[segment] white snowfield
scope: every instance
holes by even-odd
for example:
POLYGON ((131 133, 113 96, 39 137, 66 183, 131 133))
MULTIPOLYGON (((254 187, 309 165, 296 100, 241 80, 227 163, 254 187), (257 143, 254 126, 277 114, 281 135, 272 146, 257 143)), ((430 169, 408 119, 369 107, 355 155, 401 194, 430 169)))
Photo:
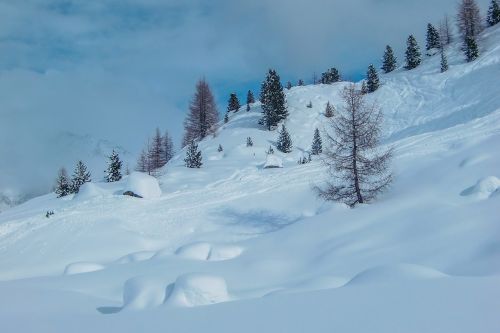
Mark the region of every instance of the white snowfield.
POLYGON ((257 126, 261 111, 257 102, 248 113, 242 107, 214 136, 200 142, 204 162, 202 169, 185 169, 182 151, 167 166, 153 200, 121 195, 134 182, 134 190, 144 186, 143 177, 134 175, 114 184, 89 184, 79 196, 58 199, 52 194, 37 198, 0 214, 0 319, 2 332, 385 332, 419 333, 500 332, 500 84, 500 27, 486 30, 480 38, 481 58, 466 65, 457 43, 448 49, 449 72, 439 73, 439 56, 424 59, 422 66, 409 72, 401 69, 381 77, 382 87, 366 98, 378 102, 385 115, 384 145, 395 147, 393 187, 375 203, 350 209, 341 204, 320 201, 311 188, 325 180, 325 170, 318 157, 304 166, 296 163, 310 148, 315 128, 328 128, 323 112, 328 100, 338 109, 343 106, 339 94, 346 83, 298 87, 286 92, 290 118, 285 122, 293 141, 293 152, 284 155, 275 149, 275 156, 282 161, 282 168, 264 169, 269 146, 275 144, 277 131, 267 132, 257 126), (246 147, 246 137, 252 137, 254 147, 246 147), (46 210, 53 210, 55 214, 46 219, 46 210), (216 151, 220 143, 225 151, 216 151))

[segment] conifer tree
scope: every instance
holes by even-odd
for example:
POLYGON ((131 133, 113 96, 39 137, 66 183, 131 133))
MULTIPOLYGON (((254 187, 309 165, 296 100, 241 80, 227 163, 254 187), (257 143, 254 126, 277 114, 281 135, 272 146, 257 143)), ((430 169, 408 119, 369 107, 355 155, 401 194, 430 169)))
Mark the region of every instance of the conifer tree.
POLYGON ((174 147, 173 141, 171 137, 168 132, 169 131, 165 131, 165 132, 162 139, 163 143, 163 149, 165 153, 165 163, 168 163, 173 157, 175 152, 174 147))
POLYGON ((223 150, 223 148, 221 144, 219 144, 218 149, 217 148, 218 152, 222 152, 223 150))
POLYGON ((327 200, 340 201, 352 207, 360 203, 367 203, 375 199, 377 195, 386 189, 392 181, 392 175, 389 169, 389 165, 392 154, 391 150, 379 152, 379 144, 382 122, 382 113, 375 105, 367 106, 364 102, 362 93, 352 84, 344 89, 342 96, 346 106, 339 112, 335 118, 331 118, 330 122, 332 133, 326 133, 330 148, 326 150, 324 161, 332 178, 325 188, 317 188, 320 196, 327 200))
POLYGON ((201 151, 198 150, 198 146, 196 142, 192 141, 188 146, 186 152, 186 156, 184 160, 185 162, 185 166, 189 168, 200 168, 202 165, 202 158, 201 151))
POLYGON ((341 77, 339 71, 335 68, 330 68, 330 69, 323 73, 322 74, 321 83, 326 84, 332 84, 341 80, 341 77))
POLYGON ((276 146, 278 150, 284 153, 288 153, 292 151, 292 141, 290 136, 285 126, 286 125, 282 125, 282 129, 279 133, 279 135, 276 146))
POLYGON ((493 26, 499 23, 500 23, 500 7, 497 0, 491 0, 487 15, 487 19, 486 19, 488 26, 493 26))
POLYGON ((367 82, 366 86, 368 94, 369 93, 371 93, 375 91, 379 88, 379 80, 377 72, 375 68, 372 64, 370 64, 367 71, 367 82))
POLYGON ((467 37, 465 41, 464 47, 463 47, 467 62, 471 62, 478 58, 479 56, 479 52, 477 44, 474 38, 472 37, 467 37))
POLYGON ((415 68, 419 66, 421 62, 421 56, 420 49, 416 40, 414 36, 410 35, 407 40, 407 48, 405 54, 406 62, 405 69, 410 70, 415 68))
POLYGON ((159 128, 157 128, 150 145, 148 151, 148 158, 150 166, 151 171, 155 171, 163 167, 166 163, 166 154, 164 142, 164 139, 160 132, 159 128))
POLYGON ((395 70, 397 66, 397 61, 392 48, 390 47, 392 46, 387 45, 384 53, 383 60, 382 70, 386 73, 387 73, 391 72, 395 70))
POLYGON ((118 153, 114 150, 113 150, 111 154, 108 158, 108 166, 106 171, 105 172, 105 180, 108 182, 115 182, 121 180, 122 176, 121 171, 122 166, 122 162, 119 157, 118 153))
POLYGON ((274 154, 274 148, 273 150, 272 146, 269 146, 268 150, 266 152, 267 155, 274 154))
POLYGON ((334 116, 334 107, 331 105, 329 101, 328 101, 326 105, 325 112, 325 117, 330 118, 334 116))
POLYGON ((441 73, 446 72, 448 69, 449 68, 446 55, 445 52, 444 47, 441 47, 440 50, 441 60, 440 65, 441 63, 441 73))
POLYGON ((318 155, 322 153, 322 140, 318 128, 316 128, 314 133, 312 145, 311 150, 311 154, 316 155, 318 155))
POLYGON ((224 117, 224 123, 228 123, 229 119, 229 114, 227 111, 224 117))
POLYGON ((289 80, 286 85, 287 90, 290 90, 292 88, 292 84, 289 80))
POLYGON ((218 113, 214 97, 208 84, 205 79, 201 79, 196 86, 196 91, 190 104, 189 111, 184 123, 184 127, 185 131, 182 146, 184 147, 194 140, 200 140, 204 138, 208 135, 216 132, 216 127, 219 119, 218 117, 218 113))
POLYGON ((232 112, 237 112, 241 106, 238 98, 236 94, 235 93, 231 93, 229 98, 228 103, 227 111, 229 112, 234 111, 232 112))
POLYGON ((304 85, 304 81, 301 79, 299 79, 298 82, 297 86, 298 85, 299 86, 303 86, 304 85))
POLYGON ((251 147, 253 146, 253 142, 251 137, 247 137, 246 144, 247 147, 251 147))
POLYGON ((72 193, 72 190, 70 180, 69 180, 67 172, 65 168, 61 168, 58 173, 58 175, 54 191, 58 198, 66 196, 72 193))
POLYGON ((255 103, 255 99, 253 94, 251 90, 248 90, 247 97, 247 101, 246 99, 247 104, 246 109, 247 112, 250 111, 250 104, 251 104, 255 103))
POLYGON ((263 116, 260 122, 262 124, 269 130, 275 127, 281 121, 287 118, 288 114, 285 97, 279 76, 275 70, 270 69, 266 78, 262 84, 260 98, 263 116))
POLYGON ((361 92, 362 94, 366 94, 369 93, 368 88, 366 82, 366 80, 363 80, 362 83, 361 88, 361 92))
POLYGON ((72 193, 78 193, 81 186, 86 183, 91 181, 91 175, 86 166, 82 161, 78 161, 74 171, 71 183, 71 187, 72 193))
POLYGON ((428 51, 432 49, 436 49, 440 47, 440 36, 436 28, 430 23, 429 22, 427 26, 426 45, 426 50, 428 51))

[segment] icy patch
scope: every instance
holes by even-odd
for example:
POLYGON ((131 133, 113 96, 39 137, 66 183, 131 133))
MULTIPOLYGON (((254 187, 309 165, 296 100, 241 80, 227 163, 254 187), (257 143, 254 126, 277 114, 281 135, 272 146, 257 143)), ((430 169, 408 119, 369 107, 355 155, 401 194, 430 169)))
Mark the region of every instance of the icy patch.
POLYGON ((446 277, 447 275, 439 271, 429 267, 412 264, 397 264, 399 265, 383 266, 379 266, 365 270, 355 275, 346 285, 357 284, 382 283, 386 284, 401 281, 434 279, 446 277))
POLYGON ((165 282, 161 279, 153 277, 141 276, 129 279, 125 282, 123 290, 123 309, 139 310, 158 306, 164 303, 166 291, 165 282))
POLYGON ((147 260, 152 258, 155 253, 154 251, 141 251, 139 252, 131 253, 127 255, 122 257, 116 261, 119 264, 123 264, 141 261, 147 260))
POLYGON ((264 169, 271 168, 283 168, 283 162, 281 158, 273 154, 268 154, 266 158, 266 161, 263 167, 264 169))
POLYGON ((78 194, 77 192, 73 198, 73 200, 89 200, 94 198, 98 198, 102 197, 106 195, 106 191, 94 183, 89 182, 84 184, 80 187, 78 194))
POLYGON ((213 244, 205 242, 200 242, 196 243, 190 244, 180 247, 175 253, 175 254, 186 259, 197 260, 219 261, 228 260, 239 256, 243 251, 241 247, 233 245, 217 244, 213 244))
POLYGON ((143 173, 138 172, 134 172, 129 175, 124 192, 130 191, 146 199, 156 198, 160 197, 162 192, 158 183, 157 179, 153 177, 143 173))
POLYGON ((106 267, 100 264, 88 262, 76 262, 78 263, 73 263, 66 266, 64 273, 66 275, 70 275, 84 273, 93 272, 101 270, 105 268, 106 267))
POLYGON ((475 185, 470 187, 466 189, 459 194, 462 196, 470 196, 474 197, 478 199, 486 199, 497 194, 494 193, 499 191, 496 190, 500 189, 500 179, 494 176, 489 176, 478 181, 475 185))
POLYGON ((174 284, 169 286, 169 292, 165 301, 167 305, 179 307, 191 307, 214 304, 229 301, 231 299, 228 293, 226 283, 224 279, 218 276, 211 275, 200 273, 191 273, 178 277, 174 284))

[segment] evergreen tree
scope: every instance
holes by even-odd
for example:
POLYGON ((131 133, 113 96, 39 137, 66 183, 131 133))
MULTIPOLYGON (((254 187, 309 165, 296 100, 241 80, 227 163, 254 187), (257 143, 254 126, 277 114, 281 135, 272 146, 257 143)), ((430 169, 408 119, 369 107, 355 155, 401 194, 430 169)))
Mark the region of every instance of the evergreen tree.
POLYGON ((477 44, 474 38, 472 37, 467 37, 465 41, 464 50, 467 62, 471 62, 478 58, 479 56, 479 52, 477 44))
POLYGON ((432 49, 436 49, 440 47, 440 36, 436 28, 430 23, 429 22, 427 26, 426 45, 426 50, 428 51, 432 49))
POLYGON ((247 137, 246 144, 247 147, 251 147, 253 146, 253 142, 251 137, 247 137))
POLYGON ((224 151, 223 150, 223 148, 221 144, 219 144, 217 151, 220 152, 224 151))
POLYGON ((58 173, 58 176, 56 182, 55 189, 54 191, 58 198, 66 196, 72 193, 72 189, 69 178, 65 168, 61 168, 58 173))
POLYGON ((483 29, 482 19, 480 13, 480 9, 475 0, 462 0, 459 5, 457 17, 457 25, 464 42, 466 42, 467 37, 476 38, 483 29))
POLYGON ((119 157, 118 153, 114 150, 113 150, 111 154, 108 158, 108 166, 106 171, 105 172, 105 180, 108 182, 115 182, 121 180, 122 176, 121 171, 122 166, 122 162, 119 157))
POLYGON ((304 81, 301 79, 299 79, 298 82, 297 86, 298 85, 299 86, 303 86, 304 85, 304 81))
POLYGON ((312 145, 311 150, 311 154, 316 155, 318 155, 322 153, 322 140, 318 128, 316 128, 314 133, 312 145))
POLYGON ((497 1, 498 0, 491 0, 487 15, 487 22, 488 26, 493 26, 499 23, 500 23, 500 7, 497 1))
POLYGON ((246 99, 247 105, 246 109, 248 113, 249 110, 250 112, 250 104, 251 104, 255 103, 255 99, 253 94, 251 90, 248 90, 247 97, 247 101, 246 99))
POLYGON ((286 85, 287 90, 290 90, 292 88, 292 84, 289 80, 286 85))
POLYGON ((227 111, 224 117, 224 123, 228 123, 229 119, 229 114, 227 111))
POLYGON ((392 175, 389 169, 389 165, 392 151, 378 152, 382 121, 382 112, 374 106, 370 107, 365 104, 361 92, 352 84, 344 89, 342 96, 346 105, 338 115, 330 121, 333 133, 327 135, 330 148, 325 153, 325 162, 333 179, 324 189, 317 188, 320 196, 327 200, 341 201, 352 207, 359 203, 367 203, 375 199, 377 195, 386 189, 392 181, 392 175))
POLYGON ((379 88, 379 80, 377 72, 375 68, 371 63, 368 68, 367 75, 367 93, 371 93, 375 91, 379 88))
POLYGON ((338 82, 342 79, 341 78, 339 71, 335 68, 330 68, 330 69, 323 73, 322 74, 321 83, 326 84, 331 84, 337 82, 338 82))
POLYGON ((150 166, 150 171, 155 171, 163 167, 166 163, 166 154, 165 150, 164 139, 160 132, 159 128, 157 128, 150 145, 148 151, 148 158, 150 166))
POLYGON ((383 60, 382 70, 386 73, 387 73, 391 72, 395 70, 397 66, 397 61, 392 48, 390 47, 392 46, 387 45, 384 53, 383 60))
POLYGON ((285 126, 286 125, 282 125, 282 129, 279 133, 278 141, 276 146, 278 150, 284 153, 288 153, 292 151, 292 141, 290 136, 285 126))
POLYGON ((362 94, 366 94, 369 93, 368 88, 366 82, 366 80, 363 80, 362 83, 361 88, 361 92, 362 94))
POLYGON ((274 150, 271 145, 270 147, 269 145, 269 148, 266 152, 267 155, 274 154, 274 150))
POLYGON ((165 163, 168 163, 173 157, 175 152, 174 147, 173 141, 171 137, 168 132, 169 131, 165 131, 165 133, 162 139, 163 143, 163 149, 165 153, 165 163))
POLYGON ((269 131, 281 121, 287 118, 288 114, 285 97, 279 76, 275 70, 270 69, 265 81, 262 84, 260 97, 263 116, 260 123, 266 126, 269 131))
POLYGON ((441 73, 442 73, 448 70, 449 66, 448 65, 447 58, 445 52, 444 47, 442 47, 440 48, 441 62, 441 73))
POLYGON ((330 103, 328 100, 325 110, 325 117, 330 118, 334 116, 334 108, 330 103))
POLYGON ((196 142, 192 141, 188 146, 186 152, 186 156, 184 160, 185 162, 185 166, 189 168, 200 168, 202 165, 202 158, 201 151, 198 150, 198 146, 196 142))
POLYGON ((215 100, 208 84, 205 79, 201 79, 196 86, 196 91, 190 104, 188 115, 184 123, 185 132, 184 134, 182 146, 184 147, 194 140, 200 140, 204 138, 208 135, 216 132, 216 128, 219 118, 215 100))
POLYGON ((407 43, 407 49, 405 53, 406 58, 406 62, 405 69, 410 70, 415 68, 419 66, 421 62, 421 56, 420 49, 416 40, 414 36, 410 35, 408 38, 407 43))
POLYGON ((91 175, 86 166, 82 161, 78 161, 74 171, 72 179, 71 186, 72 193, 78 193, 81 186, 86 183, 91 181, 91 175))
POLYGON ((236 94, 235 93, 231 93, 229 98, 228 103, 227 111, 230 112, 232 111, 237 112, 241 106, 238 98, 236 94))

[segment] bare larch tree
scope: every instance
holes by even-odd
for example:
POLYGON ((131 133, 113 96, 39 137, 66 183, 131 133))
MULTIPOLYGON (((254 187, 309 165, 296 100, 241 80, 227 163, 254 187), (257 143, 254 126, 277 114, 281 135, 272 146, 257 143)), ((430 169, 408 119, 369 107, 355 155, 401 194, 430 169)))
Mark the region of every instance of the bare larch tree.
POLYGON ((219 119, 215 100, 208 84, 205 79, 201 79, 196 86, 196 91, 190 105, 188 114, 184 124, 185 131, 182 145, 185 146, 196 140, 200 140, 216 131, 216 127, 219 119))
POLYGON ((368 203, 389 186, 392 180, 392 174, 389 169, 389 165, 392 154, 392 149, 383 152, 379 152, 379 143, 382 121, 382 114, 380 110, 375 104, 368 106, 364 101, 364 95, 352 84, 343 89, 342 95, 345 105, 335 116, 329 119, 331 130, 326 133, 328 146, 325 152, 324 161, 332 178, 324 188, 317 187, 319 195, 327 200, 340 201, 352 207, 359 203, 368 203))
POLYGON ((482 20, 479 7, 475 1, 476 0, 462 0, 459 5, 458 9, 457 18, 457 25, 460 33, 464 40, 469 37, 472 38, 476 38, 479 33, 483 30, 482 20))

